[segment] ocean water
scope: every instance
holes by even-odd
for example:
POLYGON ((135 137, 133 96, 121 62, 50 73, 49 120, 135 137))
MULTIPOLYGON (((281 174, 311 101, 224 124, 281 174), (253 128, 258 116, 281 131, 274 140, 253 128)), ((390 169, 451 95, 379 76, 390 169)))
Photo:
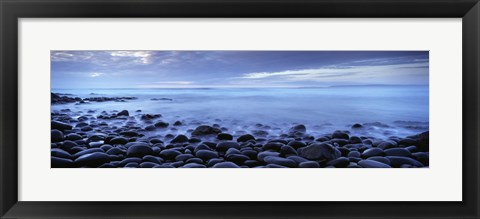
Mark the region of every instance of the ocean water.
POLYGON ((83 104, 77 105, 73 103, 52 105, 52 111, 68 108, 75 112, 90 110, 96 110, 96 115, 103 111, 110 112, 114 111, 129 110, 131 115, 139 116, 145 113, 162 115, 161 119, 172 124, 178 120, 183 122, 185 126, 171 130, 161 130, 161 132, 176 133, 182 133, 201 124, 218 124, 237 134, 247 133, 257 129, 265 129, 269 134, 274 136, 286 131, 294 124, 305 124, 308 132, 314 135, 330 133, 336 130, 349 130, 354 133, 379 137, 397 136, 403 137, 428 130, 429 114, 429 91, 428 86, 339 86, 322 88, 241 88, 169 89, 165 88, 159 89, 52 89, 53 93, 69 94, 83 98, 90 97, 119 97, 128 96, 139 98, 125 102, 108 102, 83 104), (365 128, 356 130, 350 128, 354 123, 365 124, 365 128), (151 100, 154 98, 168 98, 172 100, 151 100), (141 109, 141 113, 134 112, 141 109))

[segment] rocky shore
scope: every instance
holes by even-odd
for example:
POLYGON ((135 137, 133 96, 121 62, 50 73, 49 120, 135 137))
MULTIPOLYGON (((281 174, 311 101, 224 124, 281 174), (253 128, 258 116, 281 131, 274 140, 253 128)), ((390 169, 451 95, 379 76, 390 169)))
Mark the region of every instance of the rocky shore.
MULTIPOLYGON (((429 166, 429 131, 403 138, 392 136, 386 139, 382 139, 366 136, 358 136, 351 134, 351 130, 364 128, 363 124, 355 124, 348 130, 338 130, 319 136, 311 136, 304 125, 300 124, 285 128, 285 133, 275 136, 269 136, 267 131, 261 129, 250 131, 246 130, 244 134, 230 133, 228 128, 215 124, 211 125, 201 124, 180 134, 161 134, 163 130, 178 130, 187 124, 181 121, 163 121, 161 114, 142 114, 140 110, 131 112, 125 110, 114 112, 104 112, 97 113, 93 110, 86 112, 74 112, 66 108, 60 111, 52 112, 51 131, 51 168, 95 167, 106 168, 133 168, 137 167, 146 168, 416 168, 429 166)), ((258 123, 259 128, 267 126, 258 123)))

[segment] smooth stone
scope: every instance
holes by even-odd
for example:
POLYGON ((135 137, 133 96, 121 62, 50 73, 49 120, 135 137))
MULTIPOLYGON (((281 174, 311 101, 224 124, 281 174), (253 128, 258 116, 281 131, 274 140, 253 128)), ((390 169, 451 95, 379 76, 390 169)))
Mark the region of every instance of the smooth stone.
POLYGON ((283 165, 273 164, 268 164, 264 167, 269 168, 287 168, 289 167, 281 166, 283 165))
POLYGON ((257 159, 262 162, 266 162, 264 160, 265 157, 270 156, 278 156, 276 157, 280 156, 280 153, 276 152, 264 151, 265 152, 261 152, 257 154, 257 159))
POLYGON ((119 162, 118 166, 122 167, 129 163, 136 163, 138 164, 142 162, 142 159, 140 158, 134 157, 130 157, 132 158, 126 158, 119 162))
POLYGON ((370 157, 366 159, 368 160, 372 160, 376 161, 389 165, 391 165, 391 163, 389 159, 385 157, 377 156, 373 156, 375 157, 370 157))
POLYGON ((140 142, 136 142, 136 144, 131 146, 128 148, 126 153, 127 155, 127 157, 144 157, 145 155, 149 155, 153 154, 153 151, 151 147, 146 143, 140 142))
POLYGON ((237 138, 237 142, 245 142, 251 140, 255 140, 255 137, 249 134, 244 134, 246 135, 243 135, 237 138))
POLYGON ((72 167, 74 166, 74 162, 70 159, 64 158, 59 157, 51 156, 51 167, 54 168, 67 168, 72 167))
POLYGON ((132 163, 128 163, 123 167, 126 168, 138 168, 139 166, 139 164, 134 162, 130 162, 132 163))
POLYGON ((100 168, 116 168, 117 166, 113 164, 110 162, 111 163, 106 163, 101 165, 101 166, 98 167, 100 168))
POLYGON ((142 160, 144 162, 150 162, 154 163, 159 164, 163 163, 163 159, 161 158, 150 155, 147 155, 143 157, 142 160))
POLYGON ((217 139, 220 140, 233 140, 233 136, 229 134, 225 133, 220 133, 217 135, 217 139))
POLYGON ((157 128, 153 125, 149 125, 144 128, 146 131, 153 131, 157 128))
POLYGON ((428 166, 429 164, 429 152, 415 152, 417 153, 413 153, 412 156, 414 158, 418 161, 422 163, 423 165, 428 166))
POLYGON ((216 151, 204 150, 200 150, 195 153, 195 156, 205 161, 207 161, 213 158, 218 158, 218 153, 216 151))
POLYGON ((181 161, 185 162, 187 160, 191 158, 192 158, 196 157, 191 154, 181 154, 175 157, 175 161, 181 161))
POLYGON ((56 121, 51 121, 51 129, 56 129, 61 131, 72 130, 73 127, 70 125, 62 122, 56 121))
POLYGON ((386 156, 399 156, 408 157, 412 156, 411 152, 404 148, 392 148, 384 150, 386 156))
POLYGON ((336 167, 337 168, 342 168, 346 167, 350 164, 350 160, 348 158, 344 157, 340 157, 334 160, 329 161, 327 164, 327 165, 336 167))
POLYGON ((71 133, 65 136, 66 141, 67 140, 69 140, 73 141, 82 139, 82 136, 79 135, 75 133, 71 133))
POLYGON ((354 125, 353 124, 351 128, 355 129, 362 128, 364 127, 360 124, 356 123, 354 125))
POLYGON ((82 131, 86 132, 94 130, 93 129, 93 128, 89 126, 84 126, 86 127, 82 127, 81 130, 82 131))
POLYGON ((232 162, 220 162, 215 164, 214 163, 213 168, 239 168, 239 166, 232 162))
POLYGON ((341 156, 341 152, 330 144, 326 143, 314 143, 310 145, 299 150, 299 155, 307 159, 312 160, 318 160, 323 159, 332 160, 337 158, 341 156))
POLYGON ((382 156, 384 155, 384 151, 382 149, 378 148, 372 148, 368 149, 364 151, 363 150, 362 157, 366 158, 376 156, 382 156))
POLYGON ((117 113, 117 116, 129 116, 129 112, 126 110, 122 110, 121 112, 117 113))
POLYGON ((349 135, 348 134, 341 131, 336 131, 332 134, 332 138, 335 139, 335 138, 339 139, 343 139, 347 140, 349 139, 349 135))
POLYGON ((129 137, 135 137, 139 135, 137 132, 133 131, 122 131, 124 132, 120 132, 120 136, 121 135, 129 137))
POLYGON ((124 145, 128 143, 128 139, 127 139, 123 137, 116 137, 112 139, 107 143, 114 145, 121 144, 119 145, 124 145))
POLYGON ((103 142, 90 142, 89 145, 90 148, 101 148, 99 147, 103 145, 103 142))
POLYGON ((391 148, 396 148, 398 145, 395 141, 391 140, 387 140, 385 141, 384 141, 378 144, 377 147, 383 149, 383 150, 391 148))
POLYGON ((278 142, 269 142, 267 143, 262 147, 264 151, 271 150, 280 151, 281 149, 285 144, 278 142))
POLYGON ((349 143, 353 144, 357 144, 362 143, 362 139, 360 137, 356 136, 350 136, 349 141, 349 143))
POLYGON ((188 141, 189 140, 187 136, 183 135, 178 135, 169 143, 184 143, 188 141))
POLYGON ((200 150, 212 150, 208 145, 204 144, 199 144, 201 145, 196 146, 193 151, 193 153, 195 153, 199 151, 200 150))
POLYGON ((158 128, 167 128, 169 125, 169 123, 162 121, 160 121, 154 124, 154 126, 158 128))
POLYGON ((297 133, 300 134, 305 134, 306 132, 306 127, 302 124, 298 124, 300 125, 296 125, 290 128, 288 132, 291 135, 296 135, 297 133))
POLYGON ((288 143, 288 145, 296 149, 301 148, 306 146, 306 144, 304 142, 300 141, 292 141, 288 143))
POLYGON ((258 152, 252 149, 247 149, 249 150, 242 150, 241 153, 242 154, 249 157, 249 158, 253 160, 257 158, 257 156, 258 152))
POLYGON ((106 152, 112 148, 113 148, 111 145, 105 144, 100 147, 100 148, 106 152))
POLYGON ((60 130, 54 129, 52 130, 51 131, 51 142, 53 143, 60 142, 64 140, 64 136, 62 132, 60 130))
POLYGON ((84 155, 93 153, 97 152, 101 152, 104 153, 104 151, 102 149, 98 148, 91 148, 89 149, 83 150, 73 155, 74 158, 79 158, 79 157, 84 155))
POLYGON ((203 164, 203 160, 199 158, 193 157, 195 158, 191 158, 185 161, 185 163, 196 163, 203 164))
POLYGON ((405 149, 406 149, 412 153, 418 152, 418 148, 416 146, 412 145, 412 146, 405 147, 405 149))
POLYGON ((358 161, 358 165, 365 168, 390 168, 392 167, 388 165, 377 161, 371 160, 363 160, 359 162, 358 161))
POLYGON ((350 151, 347 156, 349 157, 353 157, 358 158, 361 156, 361 153, 357 151, 350 151))
POLYGON ((106 153, 110 155, 112 155, 125 154, 126 152, 118 148, 114 147, 110 149, 106 152, 106 153))
POLYGON ((214 159, 210 159, 207 163, 207 166, 211 167, 218 163, 223 162, 224 162, 224 159, 222 158, 212 158, 214 159))
POLYGON ((249 167, 253 167, 260 166, 261 164, 259 161, 255 160, 247 160, 244 162, 244 166, 245 165, 249 167))
POLYGON ((182 122, 180 121, 175 121, 173 125, 176 126, 181 126, 182 124, 182 122))
POLYGON ((160 152, 160 156, 165 159, 168 160, 175 160, 175 157, 181 154, 182 153, 178 151, 173 149, 165 149, 167 150, 163 150, 160 152))
POLYGON ((199 126, 193 131, 191 135, 194 136, 200 136, 209 135, 221 133, 221 130, 217 128, 212 127, 207 125, 203 125, 199 126))
POLYGON ((226 155, 226 160, 231 161, 235 163, 240 165, 244 163, 245 161, 250 159, 249 157, 242 154, 232 154, 227 156, 226 155))
POLYGON ((202 164, 194 163, 189 163, 184 165, 183 164, 182 168, 206 168, 206 166, 202 164))
POLYGON ((216 145, 216 150, 220 152, 224 152, 231 148, 241 149, 239 148, 241 148, 239 144, 236 142, 231 141, 227 141, 225 142, 221 142, 216 145))
POLYGON ((74 157, 71 154, 61 149, 57 148, 52 148, 51 151, 51 156, 53 156, 61 158, 70 159, 70 160, 74 157))
POLYGON ((296 167, 297 165, 298 164, 294 161, 286 158, 283 158, 275 156, 266 156, 264 159, 265 162, 269 164, 275 164, 288 167, 296 167))
POLYGON ((292 156, 289 156, 286 158, 294 161, 298 164, 300 163, 309 161, 309 160, 299 156, 295 156, 296 155, 292 156))
POLYGON ((158 163, 150 162, 143 162, 141 163, 140 163, 139 167, 144 168, 152 168, 157 165, 158 165, 158 163))
POLYGON ((306 161, 299 163, 298 167, 301 168, 319 168, 320 166, 318 162, 312 161, 306 161))
POLYGON ((110 157, 106 154, 102 152, 93 152, 95 153, 91 153, 83 155, 75 159, 75 163, 79 166, 97 167, 105 163, 111 162, 110 161, 110 157))
POLYGON ((420 162, 411 158, 407 157, 393 156, 386 156, 390 161, 393 167, 399 167, 403 164, 407 164, 418 167, 424 167, 424 165, 420 162))
POLYGON ((235 148, 230 148, 226 151, 225 155, 227 156, 233 154, 242 154, 241 151, 235 148))

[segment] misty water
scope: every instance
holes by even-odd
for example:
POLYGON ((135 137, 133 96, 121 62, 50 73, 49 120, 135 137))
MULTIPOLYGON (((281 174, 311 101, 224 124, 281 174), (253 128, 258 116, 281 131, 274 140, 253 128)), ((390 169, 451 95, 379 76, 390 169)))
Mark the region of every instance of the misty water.
POLYGON ((172 124, 176 121, 181 121, 186 125, 172 129, 159 130, 154 132, 170 133, 174 134, 183 133, 201 124, 217 124, 228 129, 228 133, 235 134, 249 133, 254 130, 262 129, 268 132, 271 137, 287 131, 293 124, 303 124, 307 127, 307 131, 314 136, 330 133, 336 130, 348 130, 355 133, 377 137, 397 136, 402 137, 419 133, 428 130, 429 114, 429 96, 428 86, 339 86, 322 88, 214 88, 194 89, 180 88, 170 89, 166 88, 156 89, 52 89, 53 93, 69 94, 73 97, 137 97, 138 99, 125 102, 94 102, 86 104, 77 104, 73 103, 52 105, 52 112, 67 108, 83 116, 88 110, 95 110, 94 117, 104 111, 110 112, 116 111, 129 110, 130 114, 138 118, 143 114, 162 114, 159 119, 172 124), (354 123, 364 124, 364 129, 350 129, 354 123))

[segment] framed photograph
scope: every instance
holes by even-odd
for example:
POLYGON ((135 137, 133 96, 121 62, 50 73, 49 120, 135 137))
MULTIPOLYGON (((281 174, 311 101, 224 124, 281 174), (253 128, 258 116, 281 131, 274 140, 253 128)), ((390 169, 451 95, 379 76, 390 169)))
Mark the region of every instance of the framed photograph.
POLYGON ((263 218, 361 218, 370 217, 393 218, 479 218, 479 193, 478 130, 479 36, 480 6, 476 0, 456 1, 433 0, 399 1, 333 1, 329 0, 297 1, 284 0, 268 1, 120 1, 63 0, 14 1, 1 1, 2 24, 1 53, 1 182, 1 218, 59 217, 64 218, 178 218, 182 217, 263 218))

